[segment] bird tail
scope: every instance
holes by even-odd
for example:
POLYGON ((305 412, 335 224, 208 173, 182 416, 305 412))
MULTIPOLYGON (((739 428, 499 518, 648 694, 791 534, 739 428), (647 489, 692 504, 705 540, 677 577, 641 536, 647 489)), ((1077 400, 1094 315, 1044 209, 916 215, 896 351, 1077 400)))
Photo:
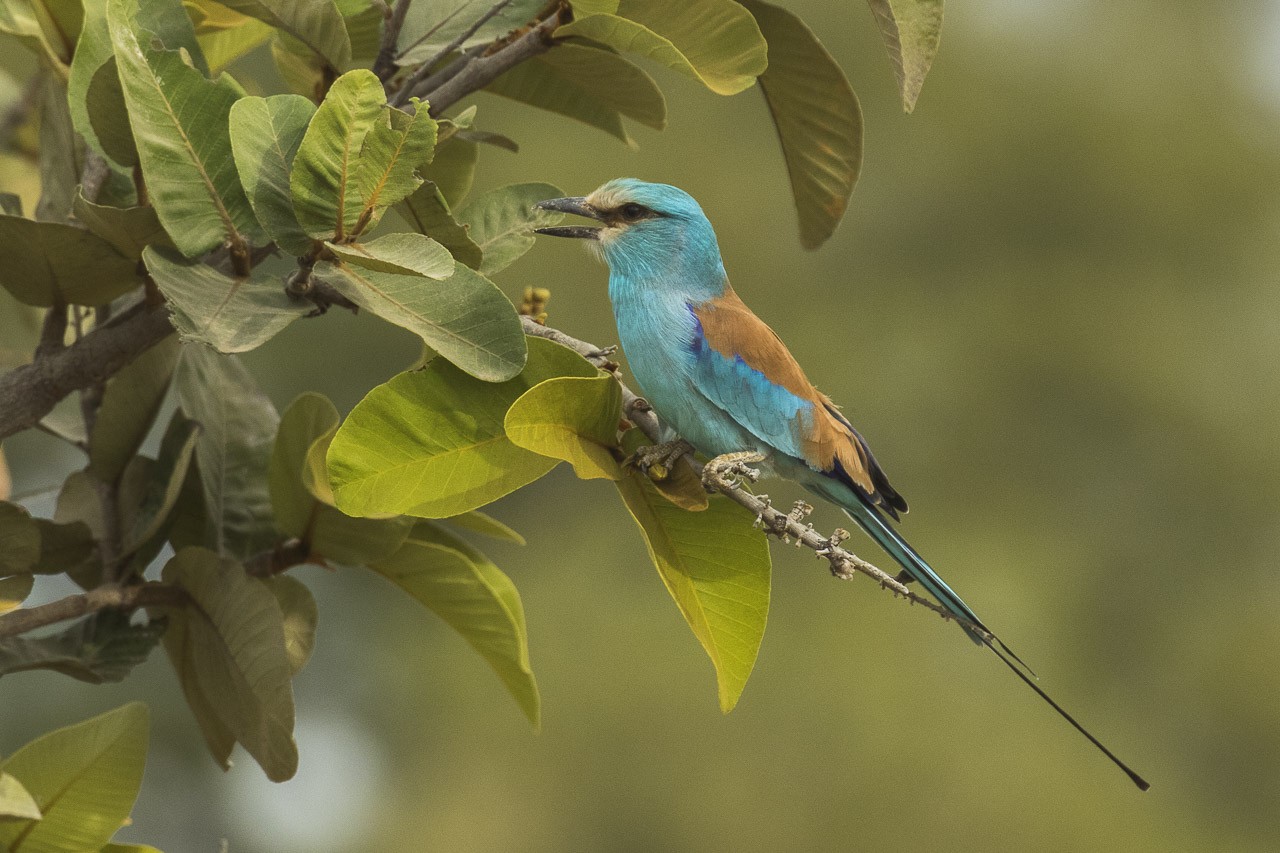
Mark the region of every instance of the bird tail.
POLYGON ((858 500, 851 506, 844 506, 845 512, 951 614, 960 618, 960 626, 975 643, 989 648, 1016 675, 1073 727, 1083 735, 1134 782, 1143 792, 1149 788, 1149 783, 1122 761, 1053 699, 1035 682, 1036 676, 1024 662, 983 624, 976 615, 876 509, 858 500), (974 628, 981 630, 985 635, 977 633, 974 628))
POLYGON ((976 615, 927 563, 924 559, 889 523, 879 511, 858 499, 851 507, 844 507, 845 512, 918 583, 950 613, 960 619, 959 623, 969 637, 978 645, 989 645, 986 639, 969 626, 976 626, 988 634, 992 634, 976 615))

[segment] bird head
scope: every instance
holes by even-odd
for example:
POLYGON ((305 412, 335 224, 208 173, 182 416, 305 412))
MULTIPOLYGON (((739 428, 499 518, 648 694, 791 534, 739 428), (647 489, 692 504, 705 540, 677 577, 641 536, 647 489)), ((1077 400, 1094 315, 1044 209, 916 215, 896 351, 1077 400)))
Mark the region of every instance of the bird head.
POLYGON ((718 245, 713 228, 694 198, 677 187, 625 178, 609 181, 587 196, 545 200, 536 204, 537 208, 582 216, 600 223, 594 226, 577 225, 537 228, 537 232, 545 235, 584 239, 601 254, 614 272, 646 278, 677 266, 706 265, 723 276, 718 245))

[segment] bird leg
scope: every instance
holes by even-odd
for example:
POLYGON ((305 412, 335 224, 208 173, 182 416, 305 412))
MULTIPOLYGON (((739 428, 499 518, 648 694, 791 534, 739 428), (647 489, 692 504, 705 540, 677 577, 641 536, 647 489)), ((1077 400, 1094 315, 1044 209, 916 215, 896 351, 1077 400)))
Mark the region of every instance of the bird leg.
POLYGON ((639 448, 625 459, 622 464, 627 467, 633 467, 657 480, 665 480, 681 457, 694 451, 693 446, 681 437, 670 441, 639 448))
POLYGON ((704 467, 702 475, 703 486, 710 492, 739 488, 743 480, 754 482, 760 477, 760 470, 749 467, 749 463, 756 463, 764 461, 766 457, 760 453, 751 451, 722 454, 708 461, 704 467), (729 478, 735 476, 740 479, 736 482, 729 478))

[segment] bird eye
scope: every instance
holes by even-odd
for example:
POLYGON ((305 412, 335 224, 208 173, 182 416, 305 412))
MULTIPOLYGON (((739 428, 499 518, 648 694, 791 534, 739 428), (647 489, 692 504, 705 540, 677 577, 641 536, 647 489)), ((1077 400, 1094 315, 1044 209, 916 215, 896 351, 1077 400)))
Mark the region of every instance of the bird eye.
POLYGON ((636 203, 629 203, 622 206, 619 211, 624 219, 631 221, 635 221, 644 217, 648 211, 644 206, 636 203))

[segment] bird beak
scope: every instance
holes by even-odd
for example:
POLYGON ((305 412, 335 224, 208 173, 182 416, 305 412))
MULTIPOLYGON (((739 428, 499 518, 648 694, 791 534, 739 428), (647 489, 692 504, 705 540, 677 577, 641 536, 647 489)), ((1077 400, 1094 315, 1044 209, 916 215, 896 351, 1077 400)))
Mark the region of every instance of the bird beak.
MULTIPOLYGON (((598 211, 588 204, 584 196, 543 200, 533 206, 537 209, 555 211, 577 215, 600 221, 602 218, 598 211)), ((587 226, 555 226, 533 229, 537 233, 551 236, 599 240, 599 228, 587 226)))

